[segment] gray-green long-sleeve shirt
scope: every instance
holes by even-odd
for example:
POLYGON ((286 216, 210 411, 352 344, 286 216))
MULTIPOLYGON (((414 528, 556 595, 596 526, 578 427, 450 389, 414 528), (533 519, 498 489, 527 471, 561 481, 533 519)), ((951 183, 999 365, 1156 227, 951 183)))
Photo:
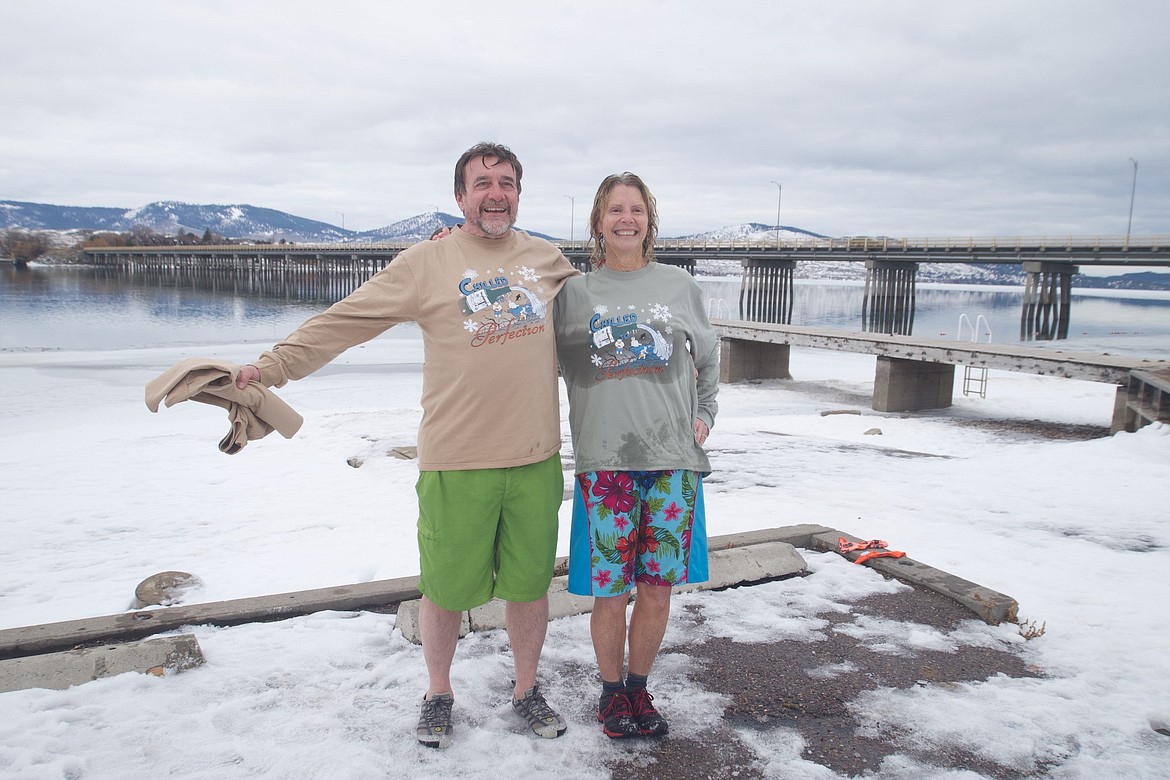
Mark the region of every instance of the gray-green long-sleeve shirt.
POLYGON ((555 299, 554 310, 558 358, 567 388, 576 472, 611 470, 627 471, 685 469, 708 473, 711 469, 707 455, 694 439, 694 420, 701 419, 711 428, 714 424, 719 369, 718 340, 706 316, 701 289, 688 272, 675 267, 650 263, 646 268, 628 272, 613 271, 604 266, 591 273, 569 279, 555 299))

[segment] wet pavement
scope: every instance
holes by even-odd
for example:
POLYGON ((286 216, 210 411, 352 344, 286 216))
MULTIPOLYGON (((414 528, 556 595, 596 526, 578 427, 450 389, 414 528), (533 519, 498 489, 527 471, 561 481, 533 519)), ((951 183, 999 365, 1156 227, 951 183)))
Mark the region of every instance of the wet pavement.
MULTIPOLYGON (((692 682, 729 699, 719 725, 693 738, 665 737, 657 741, 641 740, 610 767, 614 780, 738 778, 781 778, 774 767, 765 768, 739 736, 744 729, 766 731, 780 729, 797 732, 805 744, 802 757, 847 778, 874 774, 889 755, 908 756, 923 766, 946 770, 966 770, 994 780, 1013 780, 1029 776, 959 750, 922 750, 909 741, 902 741, 897 724, 889 724, 880 737, 866 736, 849 705, 866 692, 880 688, 907 689, 917 686, 948 685, 982 681, 999 674, 1014 677, 1040 677, 1038 670, 1030 669, 1012 645, 1001 649, 961 645, 952 652, 919 649, 900 653, 876 652, 866 648, 864 641, 834 629, 868 615, 888 621, 931 626, 946 633, 973 617, 970 611, 946 596, 918 587, 897 593, 874 595, 855 601, 849 613, 829 612, 819 615, 828 623, 819 642, 790 640, 753 643, 717 638, 672 650, 695 658, 701 678, 692 682), (810 676, 809 669, 839 668, 840 674, 810 676)), ((703 620, 700 608, 690 605, 693 620, 703 620)))

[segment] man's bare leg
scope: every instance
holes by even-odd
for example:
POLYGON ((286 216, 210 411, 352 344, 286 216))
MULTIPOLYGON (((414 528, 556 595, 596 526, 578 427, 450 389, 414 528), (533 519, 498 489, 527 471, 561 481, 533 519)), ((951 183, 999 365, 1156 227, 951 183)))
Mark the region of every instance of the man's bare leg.
POLYGON ((429 698, 438 693, 453 693, 450 677, 450 673, 456 648, 463 612, 445 610, 432 602, 424 595, 421 600, 419 619, 420 634, 429 681, 426 697, 429 698))
POLYGON ((547 594, 538 600, 530 602, 506 602, 506 627, 513 654, 516 679, 513 698, 520 698, 535 685, 539 661, 546 635, 549 615, 548 599, 547 594))

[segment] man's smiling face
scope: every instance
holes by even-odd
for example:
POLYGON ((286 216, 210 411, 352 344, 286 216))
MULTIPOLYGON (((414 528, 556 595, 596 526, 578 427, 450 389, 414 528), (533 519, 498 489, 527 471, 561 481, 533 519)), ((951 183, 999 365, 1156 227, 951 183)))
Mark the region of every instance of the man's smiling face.
POLYGON ((501 238, 509 234, 516 220, 519 197, 519 183, 511 163, 501 163, 497 157, 490 155, 473 157, 466 163, 464 171, 466 190, 462 195, 457 195, 456 200, 465 218, 464 230, 473 235, 490 238, 501 238))

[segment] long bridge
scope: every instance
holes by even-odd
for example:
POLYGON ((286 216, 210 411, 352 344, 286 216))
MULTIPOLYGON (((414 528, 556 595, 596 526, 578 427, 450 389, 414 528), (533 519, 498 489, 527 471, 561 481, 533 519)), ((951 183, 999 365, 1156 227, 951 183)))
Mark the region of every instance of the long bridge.
MULTIPOLYGON (((909 238, 869 237, 779 239, 775 241, 663 239, 655 243, 655 255, 661 262, 682 266, 694 273, 699 262, 732 260, 741 263, 740 309, 744 320, 792 325, 795 268, 801 261, 836 261, 864 263, 866 275, 861 317, 864 331, 903 335, 912 333, 918 268, 921 263, 1018 265, 1025 275, 1020 340, 1051 340, 1068 338, 1072 279, 1081 266, 1170 267, 1170 236, 1066 237, 909 238)), ((269 277, 293 274, 326 274, 340 282, 342 294, 378 271, 415 242, 368 244, 280 244, 246 243, 211 246, 92 247, 84 250, 88 261, 97 266, 139 271, 234 273, 269 277)), ((554 242, 577 267, 588 271, 589 242, 585 241, 554 242)))
MULTIPOLYGON (((1098 266, 1170 266, 1170 236, 982 237, 909 238, 865 237, 780 239, 776 241, 733 239, 659 239, 654 248, 659 260, 679 262, 716 259, 869 261, 878 259, 945 263, 1018 264, 1028 261, 1064 262, 1098 266)), ((138 263, 184 257, 244 261, 261 258, 284 259, 289 263, 307 259, 380 263, 382 267, 400 252, 417 242, 345 244, 245 243, 222 245, 95 247, 84 250, 90 262, 101 265, 125 265, 134 257, 138 263)), ((588 241, 552 241, 573 261, 587 260, 591 248, 588 241)))
MULTIPOLYGON (((1081 265, 1170 267, 1170 236, 1133 237, 999 238, 811 238, 776 242, 664 240, 654 246, 658 260, 695 271, 699 261, 732 260, 741 262, 740 320, 713 322, 722 340, 721 371, 723 381, 763 378, 787 378, 791 345, 877 354, 873 407, 881 411, 941 408, 951 404, 956 364, 965 365, 964 393, 973 370, 985 377, 989 368, 1086 379, 1117 386, 1111 431, 1132 430, 1155 421, 1170 421, 1170 367, 1167 362, 1068 353, 1020 346, 968 344, 911 338, 918 264, 922 262, 1019 265, 1026 276, 1020 340, 1067 338, 1071 281, 1081 265), (794 270, 798 262, 832 260, 865 263, 866 274, 861 333, 807 328, 791 324, 794 270)), ((89 263, 134 274, 195 275, 236 282, 242 277, 268 282, 294 280, 340 299, 414 243, 351 245, 268 244, 100 248, 85 249, 89 263)), ((574 264, 587 271, 590 248, 587 242, 555 242, 574 264)))

